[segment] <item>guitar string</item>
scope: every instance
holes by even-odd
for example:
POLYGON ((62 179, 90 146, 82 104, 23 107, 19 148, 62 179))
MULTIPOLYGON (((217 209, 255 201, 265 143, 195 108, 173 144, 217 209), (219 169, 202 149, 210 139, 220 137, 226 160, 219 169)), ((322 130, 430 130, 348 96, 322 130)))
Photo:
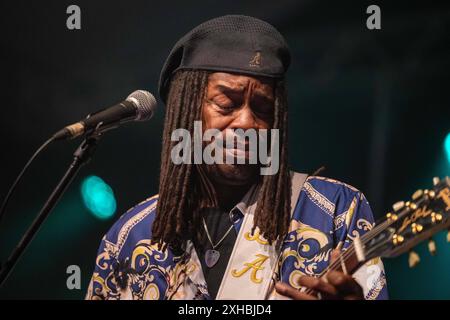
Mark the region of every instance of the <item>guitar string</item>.
MULTIPOLYGON (((399 212, 397 216, 398 218, 394 220, 392 219, 386 220, 381 223, 377 225, 371 230, 360 237, 362 244, 365 244, 371 240, 378 235, 388 227, 393 224, 398 220, 402 218, 409 212, 408 207, 404 207, 402 212, 399 212)), ((335 268, 340 265, 340 261, 335 261, 327 267, 318 277, 322 276, 331 268, 335 268)), ((346 255, 348 260, 350 253, 354 253, 354 247, 353 242, 350 247, 340 255, 346 255)), ((419 200, 416 204, 418 207, 423 205, 419 200)))
MULTIPOLYGON (((318 276, 318 278, 320 278, 326 275, 329 271, 336 270, 344 264, 351 258, 352 258, 355 251, 353 242, 350 247, 346 250, 341 253, 340 252, 341 258, 337 259, 323 270, 318 276)), ((374 228, 373 230, 373 236, 368 238, 369 239, 363 239, 363 237, 372 233, 372 232, 370 232, 365 234, 360 238, 362 243, 365 244, 372 239, 381 232, 378 231, 382 229, 384 230, 384 228, 374 228)), ((314 289, 307 288, 307 289, 302 292, 309 294, 310 294, 314 293, 314 289)), ((379 225, 381 227, 384 223, 379 225)), ((387 222, 389 221, 384 221, 387 222)))
MULTIPOLYGON (((408 207, 405 207, 402 212, 398 213, 398 218, 395 220, 392 219, 383 221, 383 222, 373 228, 372 230, 360 237, 362 244, 366 244, 371 240, 378 235, 388 227, 393 224, 398 220, 402 218, 409 212, 408 207)), ((355 251, 353 242, 350 247, 346 250, 340 253, 342 259, 337 259, 323 270, 318 276, 318 279, 322 277, 332 270, 337 270, 341 265, 343 259, 344 264, 350 259, 355 251)), ((308 288, 302 292, 310 294, 315 291, 312 289, 308 288)), ((419 200, 416 204, 418 206, 422 206, 419 200)))

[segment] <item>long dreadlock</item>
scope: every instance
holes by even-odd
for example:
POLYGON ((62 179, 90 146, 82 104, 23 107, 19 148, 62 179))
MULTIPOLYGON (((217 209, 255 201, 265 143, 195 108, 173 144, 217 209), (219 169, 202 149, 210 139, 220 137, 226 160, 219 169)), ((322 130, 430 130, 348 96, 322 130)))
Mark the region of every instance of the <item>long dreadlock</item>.
MULTIPOLYGON (((209 72, 196 70, 179 70, 173 77, 168 96, 162 145, 159 193, 157 211, 152 230, 152 241, 164 249, 166 245, 177 248, 192 235, 199 237, 200 215, 200 209, 209 205, 217 205, 216 201, 208 199, 205 193, 205 187, 204 178, 196 165, 183 163, 176 165, 171 161, 171 150, 177 142, 171 141, 171 134, 175 129, 182 128, 188 130, 192 138, 194 129, 194 121, 201 120, 201 108, 206 90, 209 72)), ((258 227, 262 235, 271 243, 288 232, 290 217, 290 176, 287 164, 287 102, 284 81, 278 80, 275 86, 274 119, 273 128, 280 130, 280 167, 277 174, 264 176, 261 180, 260 190, 255 213, 254 227, 258 227)))

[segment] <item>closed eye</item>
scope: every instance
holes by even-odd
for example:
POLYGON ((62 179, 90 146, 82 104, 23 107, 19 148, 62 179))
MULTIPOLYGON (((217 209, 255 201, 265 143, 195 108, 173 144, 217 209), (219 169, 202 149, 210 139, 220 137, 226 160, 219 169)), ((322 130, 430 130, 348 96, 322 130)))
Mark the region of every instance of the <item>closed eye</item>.
POLYGON ((253 105, 255 110, 255 112, 263 114, 273 114, 274 108, 274 104, 273 100, 270 99, 263 96, 256 96, 253 101, 253 105))
POLYGON ((224 99, 217 99, 211 100, 213 99, 207 99, 207 102, 213 105, 213 106, 221 111, 226 112, 230 112, 236 108, 236 106, 234 102, 230 99, 226 98, 224 99))

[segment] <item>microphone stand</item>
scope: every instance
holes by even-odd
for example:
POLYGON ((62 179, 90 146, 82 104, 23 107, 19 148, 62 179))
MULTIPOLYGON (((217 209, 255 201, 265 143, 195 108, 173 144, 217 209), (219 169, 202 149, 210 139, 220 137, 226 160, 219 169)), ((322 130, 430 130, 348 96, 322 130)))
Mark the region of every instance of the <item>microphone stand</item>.
POLYGON ((37 216, 16 247, 2 267, 0 273, 0 287, 2 286, 17 263, 17 262, 29 244, 32 240, 42 224, 56 205, 78 172, 82 165, 86 164, 91 158, 95 150, 102 131, 97 128, 89 133, 74 153, 74 159, 70 166, 49 197, 37 216))

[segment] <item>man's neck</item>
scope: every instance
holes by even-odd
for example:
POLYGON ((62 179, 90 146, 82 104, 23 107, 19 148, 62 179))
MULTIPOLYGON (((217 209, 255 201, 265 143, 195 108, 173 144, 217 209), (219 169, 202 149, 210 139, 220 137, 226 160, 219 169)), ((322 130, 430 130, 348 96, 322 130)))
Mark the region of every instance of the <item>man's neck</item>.
POLYGON ((216 185, 215 187, 218 203, 221 209, 227 212, 231 210, 237 203, 239 203, 251 187, 253 185, 251 184, 247 185, 236 186, 232 185, 216 185))

